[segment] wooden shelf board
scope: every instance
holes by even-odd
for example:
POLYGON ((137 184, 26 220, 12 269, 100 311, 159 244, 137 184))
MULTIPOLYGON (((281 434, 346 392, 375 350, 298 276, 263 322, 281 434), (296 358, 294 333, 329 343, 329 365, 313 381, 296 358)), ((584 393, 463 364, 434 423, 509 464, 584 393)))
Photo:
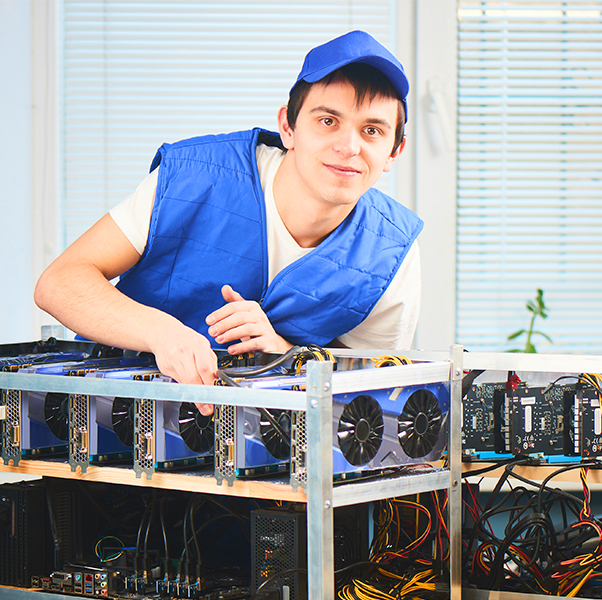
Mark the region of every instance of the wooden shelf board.
MULTIPOLYGON (((568 465, 568 463, 549 464, 542 463, 541 465, 531 466, 516 465, 513 469, 518 475, 534 481, 541 482, 556 470, 559 470, 568 465)), ((558 487, 558 482, 562 482, 577 483, 579 488, 581 488, 580 475, 580 470, 576 468, 559 474, 552 478, 548 484, 551 487, 558 487)), ((495 465, 495 462, 476 462, 462 462, 462 468, 463 474, 469 476, 472 471, 479 471, 484 468, 495 465)), ((602 469, 596 469, 592 468, 588 471, 587 478, 588 484, 598 486, 602 486, 602 469)), ((500 466, 484 474, 480 475, 479 477, 493 478, 498 479, 503 474, 504 466, 500 466)))
POLYGON ((78 468, 74 473, 68 463, 55 460, 35 460, 21 459, 18 465, 0 463, 0 472, 4 472, 110 483, 167 489, 230 496, 298 502, 307 502, 306 494, 301 491, 293 492, 290 484, 270 479, 246 480, 237 480, 231 487, 225 482, 219 486, 212 475, 200 472, 155 472, 150 480, 144 475, 139 479, 131 467, 103 466, 90 465, 84 473, 78 468))

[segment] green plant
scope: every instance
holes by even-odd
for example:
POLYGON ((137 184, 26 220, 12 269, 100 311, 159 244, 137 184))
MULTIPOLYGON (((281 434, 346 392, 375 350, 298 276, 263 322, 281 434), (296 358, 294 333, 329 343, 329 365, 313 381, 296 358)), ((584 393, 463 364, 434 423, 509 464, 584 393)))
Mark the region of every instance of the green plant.
POLYGON ((507 337, 508 342, 516 339, 526 333, 525 349, 515 349, 509 350, 509 352, 513 352, 536 353, 537 351, 531 340, 534 335, 541 335, 551 343, 553 343, 551 338, 544 333, 533 329, 536 317, 540 317, 545 320, 548 315, 547 313, 548 309, 545 305, 543 298, 543 290, 537 289, 536 297, 534 302, 529 300, 526 304, 526 308, 532 313, 530 322, 529 329, 521 329, 507 337))

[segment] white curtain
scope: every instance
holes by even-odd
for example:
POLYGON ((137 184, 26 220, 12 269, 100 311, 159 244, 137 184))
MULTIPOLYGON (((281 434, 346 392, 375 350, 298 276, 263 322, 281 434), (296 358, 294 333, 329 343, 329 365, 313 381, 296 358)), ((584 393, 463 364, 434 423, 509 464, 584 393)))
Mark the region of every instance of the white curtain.
POLYGON ((539 351, 602 353, 602 1, 598 0, 459 0, 459 128, 457 270, 457 340, 469 349, 494 350, 524 347, 524 337, 506 344, 506 337, 518 329, 528 328, 531 315, 524 306, 527 300, 534 299, 538 288, 542 289, 549 312, 548 320, 536 320, 535 327, 553 338, 553 346, 540 336, 532 338, 539 351))

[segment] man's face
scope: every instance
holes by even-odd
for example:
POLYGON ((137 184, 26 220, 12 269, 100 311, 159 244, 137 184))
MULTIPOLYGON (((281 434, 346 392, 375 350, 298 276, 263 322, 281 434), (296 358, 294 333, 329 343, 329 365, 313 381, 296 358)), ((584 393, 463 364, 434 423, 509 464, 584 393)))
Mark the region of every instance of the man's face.
POLYGON ((396 99, 378 96, 371 100, 367 98, 358 106, 354 87, 346 82, 339 82, 326 85, 316 84, 310 90, 299 112, 294 131, 287 126, 285 109, 280 112, 280 129, 283 140, 293 160, 292 186, 306 198, 311 197, 321 204, 341 206, 348 205, 354 206, 360 196, 376 183, 382 173, 390 170, 403 145, 392 155, 398 111, 398 103, 396 99))

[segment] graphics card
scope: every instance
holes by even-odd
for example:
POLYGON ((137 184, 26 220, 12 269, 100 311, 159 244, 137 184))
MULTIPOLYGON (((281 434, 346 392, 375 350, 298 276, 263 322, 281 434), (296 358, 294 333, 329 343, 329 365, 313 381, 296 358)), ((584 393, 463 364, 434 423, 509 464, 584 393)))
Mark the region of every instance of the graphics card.
POLYGON ((333 416, 333 473, 345 479, 345 474, 379 470, 389 467, 438 461, 442 456, 447 444, 447 422, 449 407, 449 386, 444 383, 369 391, 359 394, 338 395, 334 397, 333 416))
MULTIPOLYGON (((230 486, 236 478, 247 478, 286 472, 290 472, 292 421, 298 418, 295 411, 249 407, 238 407, 224 405, 215 407, 215 476, 219 484, 225 479, 230 486)), ((227 384, 256 389, 300 389, 305 383, 304 367, 309 360, 325 360, 334 361, 332 354, 323 348, 311 346, 295 347, 269 364, 250 369, 238 368, 228 369, 225 378, 224 373, 219 371, 220 376, 227 384)))
MULTIPOLYGON (((79 465, 82 472, 86 472, 89 463, 101 464, 114 462, 131 461, 133 456, 134 412, 134 398, 73 394, 69 397, 69 462, 74 472, 79 465)), ((96 378, 126 380, 150 380, 160 373, 155 366, 143 366, 132 368, 125 368, 94 371, 86 374, 86 378, 96 378)))
MULTIPOLYGON (((15 466, 19 463, 21 455, 21 390, 13 389, 14 390, 4 389, 0 391, 0 408, 2 415, 0 422, 1 448, 2 459, 6 465, 12 460, 15 466)), ((7 371, 16 371, 35 365, 39 366, 68 361, 72 364, 89 356, 86 351, 68 351, 29 353, 13 356, 5 356, 0 359, 0 370, 7 371)), ((35 349, 28 346, 29 350, 35 349)))
POLYGON ((565 446, 568 454, 585 459, 589 459, 602 456, 602 415, 599 391, 589 386, 578 385, 576 390, 572 395, 566 394, 565 427, 565 446))
POLYGON ((28 354, 10 357, 0 357, 0 370, 5 371, 16 371, 30 366, 62 362, 60 363, 82 360, 89 357, 88 353, 80 351, 65 351, 61 352, 50 352, 35 354, 28 354))
POLYGON ((481 459, 491 459, 495 454, 495 447, 494 440, 496 433, 494 414, 494 404, 496 397, 498 405, 503 405, 506 389, 506 382, 493 382, 489 383, 473 384, 462 401, 462 450, 464 457, 470 460, 481 459))
MULTIPOLYGON (((291 453, 291 424, 294 411, 248 407, 237 407, 226 405, 216 405, 215 410, 215 476, 219 484, 225 479, 230 486, 235 479, 252 477, 276 473, 288 472, 291 453)), ((283 376, 279 369, 274 375, 247 379, 240 383, 243 387, 281 389, 292 389, 298 380, 294 377, 283 376)))
MULTIPOLYGON (((63 454, 68 454, 69 446, 69 394, 53 392, 27 391, 23 390, 21 394, 20 427, 21 439, 21 454, 30 457, 63 454)), ((134 366, 141 366, 150 362, 149 357, 95 359, 28 367, 22 371, 28 374, 68 376, 83 376, 98 369, 134 366)))
POLYGON ((558 456, 565 456, 565 406, 567 399, 575 396, 575 386, 530 387, 526 385, 507 390, 503 409, 504 415, 504 451, 515 455, 558 456))
MULTIPOLYGON (((336 482, 357 477, 374 475, 389 469, 416 464, 431 463, 440 460, 446 449, 448 436, 449 384, 443 382, 430 384, 372 390, 350 394, 341 394, 333 396, 333 475, 336 482)), ((295 488, 307 486, 307 438, 304 412, 293 416, 292 434, 291 485, 295 488)))
MULTIPOLYGON (((176 402, 147 399, 134 399, 134 469, 138 478, 144 473, 149 480, 156 470, 171 470, 213 464, 214 432, 213 415, 207 417, 202 415, 194 404, 189 402, 176 402)), ((158 376, 154 380, 158 385, 162 382, 173 383, 170 377, 158 376)))

